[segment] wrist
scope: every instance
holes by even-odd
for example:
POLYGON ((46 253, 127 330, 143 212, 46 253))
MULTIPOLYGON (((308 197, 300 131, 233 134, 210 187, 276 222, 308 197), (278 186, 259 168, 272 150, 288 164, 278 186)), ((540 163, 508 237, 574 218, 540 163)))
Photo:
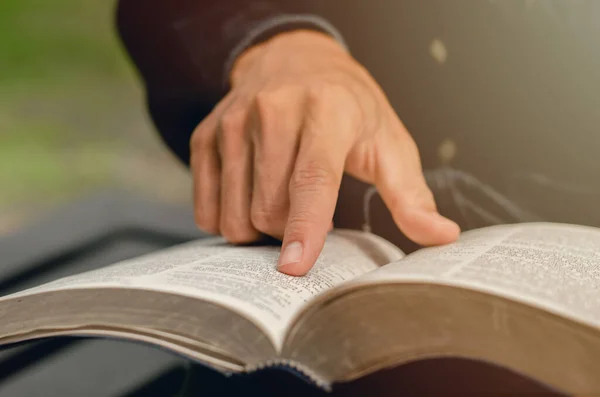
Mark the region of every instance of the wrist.
POLYGON ((293 31, 285 32, 280 33, 265 41, 249 48, 240 54, 234 62, 229 76, 232 83, 239 80, 257 60, 268 54, 301 54, 305 55, 310 54, 314 54, 347 55, 348 53, 344 45, 328 34, 317 31, 307 30, 297 30, 293 31))
POLYGON ((277 47, 293 47, 301 49, 307 49, 323 51, 332 51, 342 53, 347 53, 346 47, 332 36, 323 32, 311 30, 294 30, 296 31, 283 32, 276 35, 264 43, 266 46, 277 47))

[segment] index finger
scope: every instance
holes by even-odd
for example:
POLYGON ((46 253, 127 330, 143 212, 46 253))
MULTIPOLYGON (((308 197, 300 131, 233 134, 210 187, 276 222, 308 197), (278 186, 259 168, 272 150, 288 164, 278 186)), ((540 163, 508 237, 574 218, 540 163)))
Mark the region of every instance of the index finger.
POLYGON ((331 109, 329 105, 318 105, 307 114, 304 130, 301 136, 298 154, 289 186, 290 202, 290 209, 284 233, 282 252, 277 266, 281 272, 295 276, 304 275, 313 267, 322 250, 332 222, 344 168, 346 157, 351 147, 354 135, 347 129, 354 128, 342 112, 331 109))

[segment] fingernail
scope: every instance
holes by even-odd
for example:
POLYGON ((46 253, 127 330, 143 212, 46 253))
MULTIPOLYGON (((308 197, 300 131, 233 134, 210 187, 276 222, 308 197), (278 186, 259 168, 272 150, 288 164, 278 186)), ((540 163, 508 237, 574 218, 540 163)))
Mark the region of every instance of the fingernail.
POLYGON ((460 228, 457 223, 448 218, 445 217, 441 215, 439 215, 439 222, 445 226, 454 230, 457 232, 460 232, 460 228))
POLYGON ((434 213, 430 216, 449 236, 453 236, 453 238, 457 237, 460 232, 460 228, 457 223, 445 217, 438 213, 434 213))
POLYGON ((279 258, 278 264, 278 268, 280 269, 286 266, 300 262, 302 260, 303 250, 303 245, 299 242, 292 242, 286 246, 279 258))

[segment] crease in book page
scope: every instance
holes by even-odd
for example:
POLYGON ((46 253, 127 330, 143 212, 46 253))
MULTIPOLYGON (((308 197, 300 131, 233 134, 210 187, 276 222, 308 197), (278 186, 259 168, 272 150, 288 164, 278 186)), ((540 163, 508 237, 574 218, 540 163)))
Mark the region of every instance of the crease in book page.
POLYGON ((600 327, 600 242, 600 229, 585 226, 535 222, 521 224, 493 226, 463 233, 458 242, 449 245, 419 250, 400 261, 383 267, 360 278, 360 283, 387 282, 422 282, 432 284, 441 284, 482 291, 525 303, 589 325, 600 327))
POLYGON ((129 288, 159 291, 185 295, 213 302, 226 307, 252 320, 265 331, 277 348, 281 346, 286 328, 293 317, 315 296, 399 258, 403 255, 397 248, 379 237, 351 230, 337 230, 329 235, 322 253, 310 273, 303 277, 288 276, 276 271, 276 265, 280 248, 276 246, 229 246, 220 239, 202 240, 129 260, 104 268, 59 280, 16 295, 55 290, 81 289, 93 287, 108 288, 129 288))

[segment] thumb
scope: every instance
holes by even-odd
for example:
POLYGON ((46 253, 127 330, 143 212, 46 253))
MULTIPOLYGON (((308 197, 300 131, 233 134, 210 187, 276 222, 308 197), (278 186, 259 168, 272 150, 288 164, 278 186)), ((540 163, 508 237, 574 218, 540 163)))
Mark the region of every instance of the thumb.
POLYGON ((395 144, 386 145, 381 152, 381 160, 378 165, 376 186, 382 198, 392 215, 395 223, 404 234, 416 243, 427 246, 451 243, 457 239, 460 233, 460 228, 456 223, 438 213, 433 194, 427 185, 423 174, 417 148, 411 137, 406 133, 406 139, 396 140, 395 144))

